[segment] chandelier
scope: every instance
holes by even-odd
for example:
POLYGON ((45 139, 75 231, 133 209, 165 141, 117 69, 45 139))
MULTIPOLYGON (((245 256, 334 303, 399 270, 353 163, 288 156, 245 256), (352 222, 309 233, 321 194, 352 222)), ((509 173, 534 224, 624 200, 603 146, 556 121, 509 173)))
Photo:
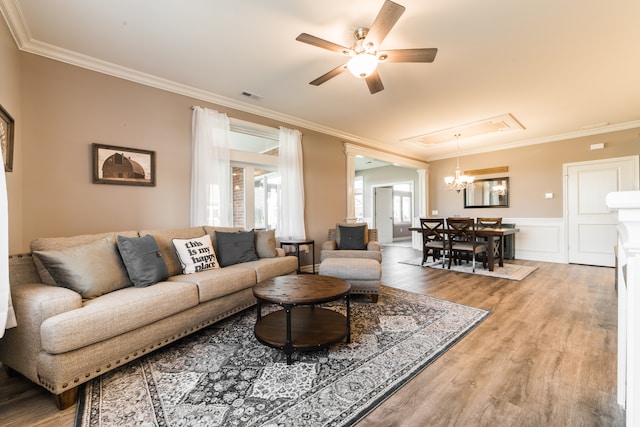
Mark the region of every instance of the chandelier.
POLYGON ((455 176, 448 176, 444 178, 446 189, 450 191, 454 190, 459 193, 462 190, 473 184, 474 178, 473 176, 462 175, 460 171, 459 164, 459 141, 460 133, 454 135, 456 138, 457 149, 456 166, 455 176))

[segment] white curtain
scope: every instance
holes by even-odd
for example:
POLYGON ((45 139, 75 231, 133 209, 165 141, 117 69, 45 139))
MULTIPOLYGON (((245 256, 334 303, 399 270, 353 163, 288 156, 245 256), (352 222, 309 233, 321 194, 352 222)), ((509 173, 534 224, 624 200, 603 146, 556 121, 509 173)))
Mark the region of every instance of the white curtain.
POLYGON ((191 226, 209 225, 224 226, 232 226, 231 180, 229 140, 230 130, 230 122, 226 114, 200 107, 194 107, 192 118, 192 166, 191 189, 191 226))
POLYGON ((279 138, 279 172, 281 176, 281 193, 278 226, 276 232, 276 237, 283 239, 305 239, 304 204, 303 165, 302 158, 301 131, 280 127, 279 138))
POLYGON ((8 241, 8 205, 5 170, 1 155, 0 158, 0 339, 4 334, 5 329, 16 326, 15 314, 11 302, 10 287, 8 269, 9 246, 8 241))

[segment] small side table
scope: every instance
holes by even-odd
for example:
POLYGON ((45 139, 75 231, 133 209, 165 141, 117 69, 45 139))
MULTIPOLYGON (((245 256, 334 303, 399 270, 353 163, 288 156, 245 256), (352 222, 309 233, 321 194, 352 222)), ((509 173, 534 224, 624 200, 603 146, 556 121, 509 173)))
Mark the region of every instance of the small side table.
POLYGON ((280 245, 281 249, 283 245, 290 245, 295 247, 296 255, 298 260, 298 264, 297 273, 301 275, 300 264, 300 245, 310 245, 312 248, 312 274, 315 274, 315 251, 314 240, 280 240, 280 245))

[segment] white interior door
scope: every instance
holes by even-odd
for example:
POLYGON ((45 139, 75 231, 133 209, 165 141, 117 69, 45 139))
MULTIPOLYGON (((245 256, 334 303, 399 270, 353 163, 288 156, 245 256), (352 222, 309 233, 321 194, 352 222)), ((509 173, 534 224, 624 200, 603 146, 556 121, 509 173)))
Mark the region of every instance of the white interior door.
POLYGON ((393 191, 392 187, 375 187, 375 219, 376 228, 378 231, 378 240, 381 244, 393 242, 393 191))
POLYGON ((568 253, 569 263, 576 263, 611 267, 615 265, 614 247, 617 242, 617 213, 609 211, 606 205, 606 195, 611 192, 635 190, 638 186, 638 157, 626 157, 606 160, 568 164, 564 166, 567 179, 567 185, 565 194, 567 210, 568 244, 568 253))

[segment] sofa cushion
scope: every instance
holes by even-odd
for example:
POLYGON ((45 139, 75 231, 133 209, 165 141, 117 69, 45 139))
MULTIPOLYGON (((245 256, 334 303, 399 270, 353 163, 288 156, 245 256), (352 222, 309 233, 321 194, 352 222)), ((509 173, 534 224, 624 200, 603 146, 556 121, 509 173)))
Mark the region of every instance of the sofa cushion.
POLYGON ((277 252, 275 234, 275 230, 254 230, 255 240, 255 245, 256 253, 259 258, 271 258, 277 256, 277 252))
POLYGON ((352 226, 348 226, 338 225, 338 234, 340 237, 338 244, 338 249, 343 250, 362 250, 366 249, 366 244, 364 236, 367 231, 366 229, 366 225, 352 226))
POLYGON ((143 287, 152 285, 160 281, 165 281, 168 277, 168 270, 161 252, 153 236, 147 235, 143 237, 133 237, 117 236, 117 245, 130 279, 135 287, 143 287))
POLYGON ((243 268, 217 268, 190 274, 179 275, 170 277, 168 280, 172 282, 189 282, 197 285, 199 302, 202 303, 249 288, 256 284, 256 274, 254 270, 243 268))
POLYGON ((364 226, 363 236, 364 240, 364 245, 366 246, 369 240, 368 223, 337 223, 335 231, 335 237, 336 243, 338 248, 341 248, 341 230, 350 227, 354 227, 360 229, 360 227, 364 226))
POLYGON ((374 259, 378 261, 378 262, 382 262, 382 254, 380 250, 321 250, 321 262, 329 258, 365 258, 374 259))
POLYGON ((232 232, 230 233, 217 231, 215 232, 218 249, 217 255, 221 266, 224 267, 240 263, 257 260, 258 258, 255 249, 254 230, 244 232, 232 232))
MULTIPOLYGON (((31 252, 40 251, 45 251, 60 250, 89 243, 108 237, 112 237, 115 239, 116 234, 128 237, 137 237, 139 232, 133 231, 123 231, 115 233, 111 232, 105 233, 80 235, 68 237, 51 237, 39 238, 32 241, 30 245, 31 252)), ((43 283, 56 286, 56 282, 44 266, 37 257, 33 257, 34 264, 43 283)))
POLYGON ((82 298, 93 298, 132 285, 118 251, 115 240, 110 236, 93 242, 55 251, 35 251, 33 255, 39 259, 58 285, 71 289, 81 294, 82 298))
POLYGON ((172 241, 174 238, 187 239, 196 237, 200 237, 205 233, 202 226, 188 228, 160 230, 144 230, 140 231, 140 236, 152 235, 156 241, 162 253, 168 268, 169 276, 172 276, 182 274, 182 269, 181 264, 172 241))
POLYGON ((173 239, 173 244, 175 248, 182 267, 183 274, 190 274, 214 268, 220 268, 216 255, 213 249, 211 239, 209 235, 205 234, 204 236, 190 239, 173 239))
POLYGON ((227 267, 226 270, 240 269, 238 268, 255 270, 256 277, 256 281, 259 282, 279 276, 290 274, 297 271, 297 258, 293 256, 277 256, 279 257, 267 258, 263 258, 256 261, 245 262, 243 263, 227 267))
POLYGON ((198 305, 198 294, 197 287, 191 283, 160 282, 155 285, 142 288, 131 287, 119 290, 85 302, 83 307, 57 315, 45 320, 41 326, 42 349, 48 353, 59 354, 74 350, 115 337, 165 318, 198 305))

